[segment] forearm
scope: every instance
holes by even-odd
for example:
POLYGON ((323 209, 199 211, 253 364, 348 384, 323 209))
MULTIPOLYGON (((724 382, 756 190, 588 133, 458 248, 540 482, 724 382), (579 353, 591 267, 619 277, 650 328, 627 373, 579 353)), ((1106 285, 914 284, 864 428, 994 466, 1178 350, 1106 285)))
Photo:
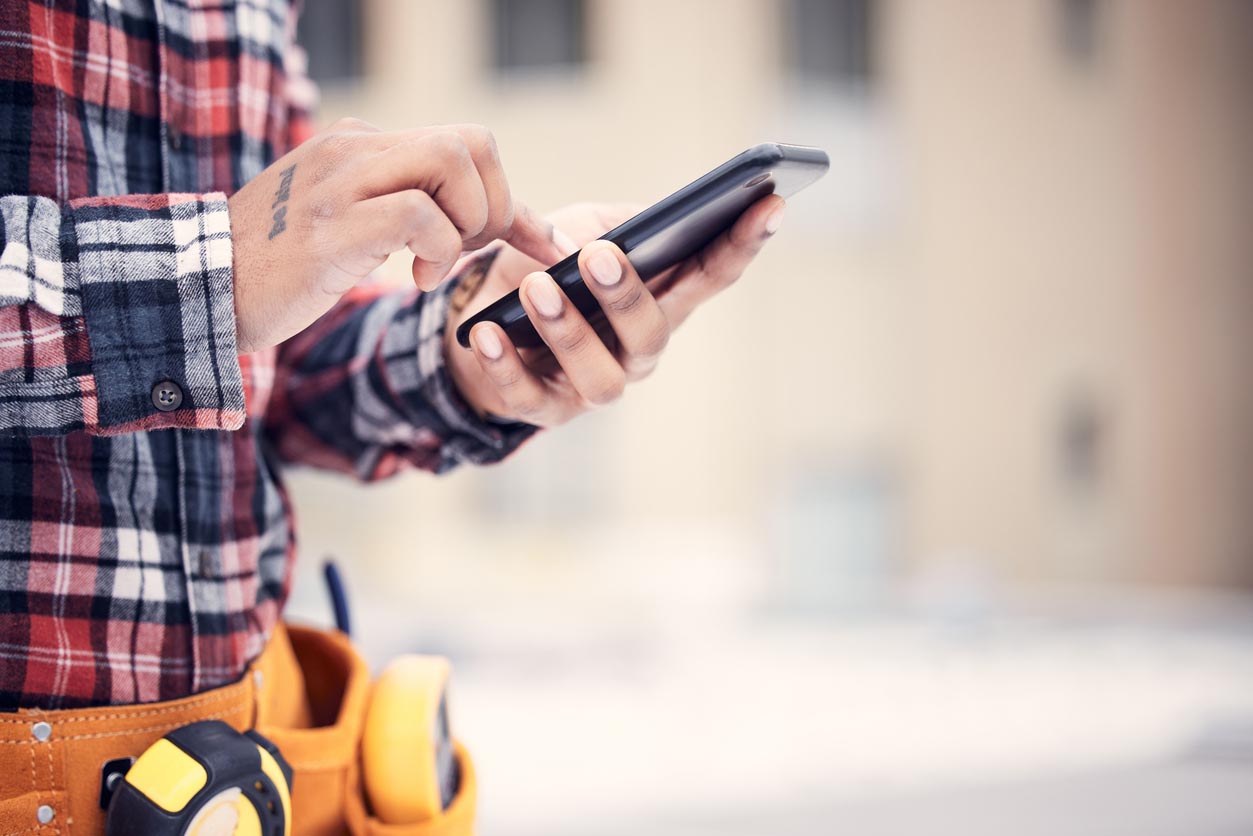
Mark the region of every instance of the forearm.
POLYGON ((342 471, 366 480, 382 479, 410 466, 442 473, 462 463, 488 464, 506 457, 535 432, 533 427, 519 424, 502 424, 480 417, 470 408, 452 380, 446 364, 444 346, 449 307, 459 291, 460 277, 455 277, 431 293, 388 291, 376 285, 357 288, 344 297, 328 314, 280 347, 274 394, 268 407, 266 432, 283 460, 342 471))

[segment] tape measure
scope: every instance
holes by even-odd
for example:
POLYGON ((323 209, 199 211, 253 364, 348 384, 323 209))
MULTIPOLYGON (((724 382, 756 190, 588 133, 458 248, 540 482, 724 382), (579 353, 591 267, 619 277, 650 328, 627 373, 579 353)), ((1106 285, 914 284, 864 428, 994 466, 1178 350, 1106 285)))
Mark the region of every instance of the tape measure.
POLYGON ((217 719, 190 724, 170 732, 147 749, 134 763, 114 790, 106 820, 106 836, 291 836, 291 770, 276 746, 254 731, 241 733, 217 719))
POLYGON ((447 658, 406 654, 390 663, 375 684, 365 716, 362 740, 362 776, 366 794, 375 815, 388 825, 416 824, 436 819, 449 806, 459 787, 460 776, 449 727, 447 704, 447 689, 451 668, 447 658))

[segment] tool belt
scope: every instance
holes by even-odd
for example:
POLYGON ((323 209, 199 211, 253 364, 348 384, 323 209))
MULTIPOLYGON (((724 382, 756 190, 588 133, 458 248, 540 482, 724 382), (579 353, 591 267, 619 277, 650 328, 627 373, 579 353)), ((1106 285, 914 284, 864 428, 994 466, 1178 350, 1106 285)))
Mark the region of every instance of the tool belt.
POLYGON ((104 836, 106 813, 102 805, 102 768, 114 760, 137 758, 166 734, 197 721, 219 720, 239 731, 254 729, 277 746, 293 773, 291 785, 291 836, 466 836, 473 832, 476 782, 471 761, 462 746, 454 747, 460 775, 458 791, 442 814, 417 824, 385 824, 371 813, 363 788, 360 756, 362 732, 372 685, 366 664, 343 633, 280 624, 263 653, 236 683, 183 699, 160 703, 55 711, 26 710, 0 716, 0 836, 104 836))

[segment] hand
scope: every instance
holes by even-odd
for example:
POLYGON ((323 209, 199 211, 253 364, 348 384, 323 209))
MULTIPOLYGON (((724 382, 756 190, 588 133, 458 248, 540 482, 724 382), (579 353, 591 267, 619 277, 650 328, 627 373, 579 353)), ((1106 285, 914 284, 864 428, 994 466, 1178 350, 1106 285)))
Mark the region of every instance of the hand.
MULTIPOLYGON (((647 288, 620 249, 606 241, 587 243, 580 255, 580 270, 606 314, 606 326, 593 329, 546 272, 533 272, 543 264, 507 247, 497 258, 482 285, 447 325, 445 351, 451 376, 465 398, 479 412, 545 427, 559 425, 590 409, 617 400, 627 383, 644 378, 654 369, 673 331, 701 304, 734 282, 780 225, 785 204, 781 197, 767 196, 745 211, 733 227, 703 250, 650 282, 647 288), (453 335, 458 324, 518 285, 525 310, 548 348, 518 350, 496 323, 479 323, 471 332, 471 351, 460 348, 453 335)), ((591 241, 635 212, 631 208, 584 206, 566 208, 550 217, 556 227, 580 244, 591 241)), ((562 232, 554 237, 572 251, 562 232)))
POLYGON ((258 351, 281 342, 308 326, 392 253, 407 247, 414 255, 412 274, 418 287, 430 291, 444 279, 461 253, 500 238, 537 260, 551 264, 560 258, 552 226, 512 199, 493 136, 482 126, 464 125, 384 132, 365 122, 345 118, 290 152, 237 192, 228 201, 233 247, 238 352, 258 351))

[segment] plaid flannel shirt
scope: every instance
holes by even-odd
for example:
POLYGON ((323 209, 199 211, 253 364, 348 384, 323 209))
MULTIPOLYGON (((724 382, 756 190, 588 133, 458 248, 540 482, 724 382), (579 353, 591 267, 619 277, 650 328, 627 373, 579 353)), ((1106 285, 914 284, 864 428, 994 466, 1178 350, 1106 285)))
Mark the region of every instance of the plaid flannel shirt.
POLYGON ((262 648, 286 598, 294 549, 291 509, 279 477, 284 464, 306 463, 376 480, 409 465, 433 471, 500 459, 528 435, 529 428, 484 424, 461 401, 444 370, 441 343, 450 288, 428 295, 359 287, 308 330, 274 350, 241 357, 236 354, 230 225, 225 198, 306 135, 312 89, 303 75, 290 0, 0 0, 0 510, 0 710, 157 702, 234 681, 262 648))

